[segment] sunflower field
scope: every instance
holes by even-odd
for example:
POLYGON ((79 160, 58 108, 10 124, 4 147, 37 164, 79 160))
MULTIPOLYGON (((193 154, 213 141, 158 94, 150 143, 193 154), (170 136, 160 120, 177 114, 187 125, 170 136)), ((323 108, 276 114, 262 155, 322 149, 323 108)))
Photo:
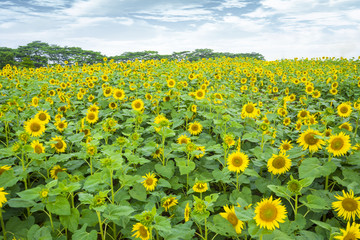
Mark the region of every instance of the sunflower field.
POLYGON ((360 239, 360 138, 358 133, 360 110, 360 59, 327 58, 266 61, 247 58, 227 58, 223 57, 191 62, 184 60, 157 60, 117 62, 104 58, 103 62, 92 65, 65 64, 32 69, 7 65, 0 72, 0 205, 1 239, 99 239, 103 240, 128 239, 165 239, 169 240, 184 239, 212 240, 231 239, 295 239, 299 240, 346 239, 360 239))

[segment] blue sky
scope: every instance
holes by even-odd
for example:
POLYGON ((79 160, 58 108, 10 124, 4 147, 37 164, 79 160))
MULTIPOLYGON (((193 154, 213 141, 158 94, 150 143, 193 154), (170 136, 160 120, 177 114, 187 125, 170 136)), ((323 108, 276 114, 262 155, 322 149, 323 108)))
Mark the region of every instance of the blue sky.
POLYGON ((357 58, 360 54, 360 0, 354 0, 201 0, 195 1, 181 0, 26 0, 0 0, 0 46, 15 48, 36 40, 63 46, 80 47, 87 50, 99 51, 109 56, 131 51, 153 50, 163 54, 200 48, 209 48, 219 52, 230 52, 234 53, 257 52, 263 54, 267 60, 272 60, 285 58, 337 57, 357 58))

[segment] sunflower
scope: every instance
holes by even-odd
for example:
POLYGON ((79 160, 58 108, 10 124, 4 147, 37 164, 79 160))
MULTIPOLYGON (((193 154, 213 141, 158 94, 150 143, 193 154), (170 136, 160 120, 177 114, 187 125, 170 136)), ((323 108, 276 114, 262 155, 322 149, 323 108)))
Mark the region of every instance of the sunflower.
POLYGON ((309 129, 302 133, 301 134, 297 141, 303 148, 304 150, 308 148, 310 152, 315 152, 320 149, 322 148, 322 146, 320 146, 325 144, 325 142, 321 139, 317 137, 322 136, 322 135, 319 131, 315 130, 309 129))
POLYGON ((283 139, 282 143, 279 148, 281 152, 285 152, 293 148, 292 143, 291 145, 291 140, 286 140, 284 141, 283 139))
POLYGON ((286 117, 285 119, 284 117, 283 124, 285 126, 286 126, 290 125, 291 121, 292 120, 288 117, 286 117))
POLYGON ((105 87, 103 90, 103 95, 106 97, 110 97, 111 96, 113 91, 112 87, 105 87))
POLYGON ((172 196, 168 197, 163 201, 162 206, 163 207, 165 208, 165 211, 167 211, 172 207, 177 205, 178 201, 176 198, 177 197, 173 197, 172 196))
POLYGON ((38 140, 34 140, 31 144, 32 149, 33 147, 34 153, 40 154, 45 152, 45 148, 42 143, 41 144, 38 140))
POLYGON ((35 116, 35 118, 36 118, 45 125, 46 124, 50 121, 51 117, 50 116, 47 112, 47 110, 43 111, 44 110, 39 111, 35 116))
POLYGON ((244 222, 238 219, 235 213, 235 209, 234 206, 228 207, 227 205, 223 207, 225 211, 220 213, 221 216, 226 219, 231 223, 235 230, 237 234, 239 234, 241 233, 244 226, 244 222))
POLYGON ((99 112, 100 107, 95 104, 92 104, 90 107, 89 105, 88 112, 92 112, 97 113, 99 112))
POLYGON ((86 117, 86 121, 90 124, 96 123, 98 120, 98 112, 96 112, 88 111, 86 117))
POLYGON ((68 124, 66 121, 67 120, 64 120, 60 121, 56 121, 56 123, 54 124, 59 132, 62 132, 67 128, 68 124))
POLYGON ((310 112, 306 110, 302 109, 303 110, 300 110, 297 116, 299 119, 306 119, 310 114, 310 112))
POLYGON ((242 115, 243 113, 245 117, 254 118, 256 118, 259 114, 258 108, 257 110, 256 107, 256 103, 253 103, 249 102, 243 106, 242 111, 242 115))
POLYGON ((197 155, 194 156, 198 159, 204 156, 205 152, 206 151, 205 146, 197 146, 195 150, 199 151, 201 152, 197 155))
POLYGON ((206 192, 208 190, 208 186, 207 183, 199 181, 195 183, 192 189, 196 192, 201 193, 206 192))
POLYGON ((160 131, 163 126, 167 126, 169 125, 169 121, 166 117, 162 115, 158 115, 156 118, 155 116, 154 123, 161 126, 155 127, 154 127, 156 132, 160 132, 160 131))
POLYGON ((329 145, 328 145, 327 149, 329 153, 333 153, 334 156, 341 156, 346 154, 351 148, 350 140, 350 136, 346 135, 342 132, 339 133, 339 134, 331 136, 329 140, 328 141, 329 145))
POLYGON ((136 232, 131 236, 137 238, 141 238, 143 240, 148 240, 150 237, 150 233, 147 227, 141 223, 136 223, 133 227, 132 232, 136 232))
POLYGON ((42 135, 45 131, 45 126, 41 121, 36 118, 28 120, 24 123, 25 131, 30 135, 34 137, 37 137, 42 135))
POLYGON ((4 192, 4 188, 2 186, 0 189, 0 209, 3 205, 3 204, 7 202, 7 200, 5 196, 6 195, 9 193, 4 192))
POLYGON ((319 90, 315 90, 312 95, 313 98, 319 98, 321 96, 321 92, 319 90))
POLYGON ((345 231, 344 229, 340 229, 342 235, 336 236, 333 238, 340 240, 353 240, 360 239, 360 224, 358 224, 355 222, 353 222, 350 226, 350 222, 348 222, 345 231))
POLYGON ((274 200, 273 201, 272 196, 268 199, 262 199, 260 203, 258 202, 256 207, 255 208, 255 214, 256 214, 254 218, 258 227, 260 224, 260 228, 265 228, 269 230, 274 230, 275 228, 279 228, 279 223, 283 223, 287 213, 285 206, 281 205, 281 200, 279 199, 274 200))
POLYGON ((196 113, 197 111, 197 105, 193 105, 195 104, 191 105, 190 110, 192 111, 190 112, 196 113))
POLYGON ((271 158, 269 159, 267 165, 269 173, 270 172, 273 174, 282 174, 288 171, 290 171, 289 170, 291 166, 291 160, 285 154, 281 153, 278 155, 273 154, 271 158))
POLYGON ((349 122, 345 122, 339 126, 339 129, 344 129, 350 132, 354 129, 353 128, 349 122))
POLYGON ((196 135, 197 135, 201 133, 202 131, 202 125, 197 121, 194 122, 189 124, 189 126, 188 131, 191 133, 189 134, 196 135))
POLYGON ((167 81, 167 85, 169 88, 173 88, 175 86, 176 82, 174 79, 171 79, 167 81))
POLYGON ((241 152, 233 152, 233 153, 229 155, 227 159, 228 169, 231 171, 236 172, 238 173, 243 171, 248 167, 249 161, 248 156, 245 154, 241 152))
POLYGON ((56 165, 50 170, 50 174, 52 178, 56 180, 57 178, 58 180, 58 176, 57 176, 59 172, 63 172, 67 170, 66 168, 62 168, 60 165, 56 165))
POLYGON ((178 144, 187 144, 192 141, 191 140, 191 139, 184 134, 180 136, 179 136, 177 140, 178 144))
POLYGON ((133 101, 131 105, 134 110, 138 112, 142 111, 144 107, 144 103, 141 99, 137 99, 133 101))
POLYGON ((109 106, 109 108, 113 110, 117 108, 117 104, 114 102, 110 102, 108 106, 109 106))
POLYGON ((0 175, 1 175, 6 171, 10 170, 11 168, 11 166, 5 165, 3 166, 1 166, 0 169, 0 175))
POLYGON ((335 95, 339 92, 338 91, 336 88, 332 88, 329 90, 330 94, 335 95))
POLYGON ((57 136, 53 138, 50 140, 55 142, 57 143, 51 144, 51 146, 53 149, 54 147, 57 153, 65 152, 67 146, 65 142, 61 136, 57 136))
POLYGON ((189 221, 190 217, 190 213, 191 209, 189 206, 189 203, 187 203, 185 208, 184 211, 184 218, 185 222, 189 221))
POLYGON ((39 98, 35 96, 35 97, 32 98, 32 106, 37 107, 39 103, 39 98))
POLYGON ((201 89, 197 90, 195 93, 195 97, 197 100, 201 100, 201 99, 205 98, 205 91, 201 89))
POLYGON ((337 108, 338 115, 341 117, 349 117, 352 111, 352 109, 351 104, 347 102, 348 103, 341 103, 337 108))
POLYGON ((226 134, 223 140, 225 144, 229 147, 233 146, 234 144, 235 146, 235 141, 233 136, 228 134, 226 134))
POLYGON ((148 192, 149 191, 153 191, 155 188, 157 184, 158 179, 154 176, 157 176, 153 173, 149 173, 144 176, 141 176, 145 179, 142 183, 148 192))
POLYGON ((335 211, 337 211, 337 215, 340 217, 343 217, 346 221, 350 221, 352 218, 354 222, 357 215, 358 219, 360 216, 360 197, 354 197, 354 193, 352 189, 347 193, 346 194, 344 190, 342 191, 343 195, 344 196, 340 196, 338 195, 334 197, 339 200, 332 203, 332 206, 335 211))

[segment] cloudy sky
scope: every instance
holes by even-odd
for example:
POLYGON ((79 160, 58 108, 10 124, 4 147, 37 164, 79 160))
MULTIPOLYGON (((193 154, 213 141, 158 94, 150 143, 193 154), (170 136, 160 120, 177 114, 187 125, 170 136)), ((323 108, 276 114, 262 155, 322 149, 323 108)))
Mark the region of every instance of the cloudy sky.
POLYGON ((323 57, 321 56, 356 58, 360 55, 360 0, 199 0, 195 1, 185 0, 25 0, 0 0, 0 46, 15 48, 37 40, 61 46, 78 47, 88 50, 98 51, 109 56, 131 51, 155 50, 162 54, 188 50, 192 51, 198 48, 210 48, 217 52, 230 52, 234 53, 259 52, 268 60, 297 57, 301 58, 323 57))

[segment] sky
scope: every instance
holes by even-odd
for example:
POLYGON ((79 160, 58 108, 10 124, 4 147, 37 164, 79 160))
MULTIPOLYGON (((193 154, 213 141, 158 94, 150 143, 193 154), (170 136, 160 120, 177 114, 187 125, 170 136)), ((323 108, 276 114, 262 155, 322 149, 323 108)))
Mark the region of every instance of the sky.
POLYGON ((357 58, 360 54, 360 0, 199 0, 195 1, 185 0, 25 0, 0 0, 0 47, 16 48, 34 41, 40 41, 61 46, 80 47, 85 50, 97 51, 108 56, 120 55, 125 52, 145 51, 146 50, 157 51, 162 54, 206 48, 212 49, 216 52, 247 53, 255 52, 261 54, 268 60, 300 58, 335 57, 357 58))

